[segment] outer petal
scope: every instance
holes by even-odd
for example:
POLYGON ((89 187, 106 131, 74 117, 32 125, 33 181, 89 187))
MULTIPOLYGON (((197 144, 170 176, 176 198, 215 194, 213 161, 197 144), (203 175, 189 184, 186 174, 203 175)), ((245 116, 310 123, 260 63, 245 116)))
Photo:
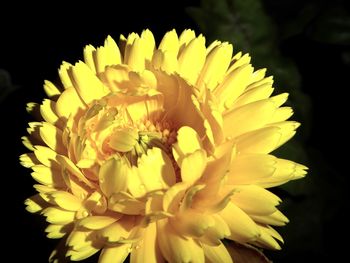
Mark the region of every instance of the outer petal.
POLYGON ((267 215, 276 212, 276 206, 282 201, 277 196, 266 190, 258 186, 254 185, 243 185, 235 187, 236 193, 231 197, 231 201, 237 206, 247 213, 251 214, 260 215, 267 215))
POLYGON ((183 262, 202 263, 204 262, 204 254, 202 248, 191 238, 185 238, 178 235, 170 224, 165 219, 157 221, 157 230, 158 234, 157 237, 158 245, 163 255, 168 262, 181 263, 183 262))
POLYGON ((251 218, 239 208, 230 201, 227 205, 219 214, 225 221, 229 227, 231 232, 231 236, 229 238, 236 241, 245 243, 246 242, 254 241, 259 235, 259 230, 257 226, 251 218))
POLYGON ((204 251, 205 256, 208 260, 209 262, 222 263, 233 263, 233 261, 230 255, 225 246, 221 243, 219 245, 215 246, 211 246, 204 243, 201 244, 204 251))
POLYGON ((127 244, 118 244, 114 246, 110 247, 107 247, 103 249, 100 255, 98 263, 112 263, 110 262, 117 263, 123 263, 124 261, 127 257, 131 250, 131 248, 132 244, 131 244, 125 243, 127 244))
POLYGON ((160 252, 159 247, 157 241, 157 230, 156 223, 150 223, 145 229, 142 235, 142 239, 134 245, 134 248, 131 253, 130 262, 133 263, 143 263, 147 260, 147 263, 160 263, 164 262, 164 260, 160 252))

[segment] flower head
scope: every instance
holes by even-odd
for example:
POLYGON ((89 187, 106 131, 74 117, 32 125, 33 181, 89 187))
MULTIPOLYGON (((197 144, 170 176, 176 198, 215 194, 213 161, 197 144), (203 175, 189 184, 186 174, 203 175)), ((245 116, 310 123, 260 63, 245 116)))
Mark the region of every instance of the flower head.
MULTIPOLYGON (((203 35, 196 36, 192 30, 185 30, 179 37, 174 30, 165 34, 158 47, 151 32, 147 29, 140 35, 133 33, 126 38, 121 36, 119 45, 109 36, 102 47, 95 48, 89 44, 84 50, 84 60, 72 65, 64 61, 59 70, 60 85, 45 81, 44 89, 48 96, 39 107, 42 120, 29 123, 28 137, 23 137, 24 145, 33 152, 20 156, 22 165, 33 170, 32 177, 39 183, 34 186, 38 193, 26 200, 27 211, 44 215, 49 224, 46 230, 48 238, 63 238, 62 244, 51 255, 52 260, 58 259, 62 251, 72 260, 82 260, 100 251, 100 263, 121 262, 130 254, 130 262, 233 262, 222 240, 228 239, 265 248, 279 249, 282 238, 271 226, 283 226, 288 220, 276 207, 281 200, 266 189, 304 176, 306 167, 288 160, 276 158, 270 153, 291 138, 299 124, 293 121, 286 121, 293 113, 291 107, 281 107, 287 99, 287 93, 273 96, 272 77, 265 77, 265 69, 256 70, 251 66, 249 54, 236 53, 232 58, 233 47, 230 43, 216 41, 206 47, 203 35)), ((35 108, 35 104, 30 104, 29 109, 35 108)))

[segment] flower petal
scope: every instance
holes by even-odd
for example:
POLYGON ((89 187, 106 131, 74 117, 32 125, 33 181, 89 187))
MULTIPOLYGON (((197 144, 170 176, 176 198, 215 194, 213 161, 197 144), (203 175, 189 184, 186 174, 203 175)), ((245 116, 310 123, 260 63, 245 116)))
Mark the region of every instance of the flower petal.
POLYGON ((265 189, 255 185, 240 185, 235 187, 235 192, 231 199, 231 200, 236 206, 240 208, 245 212, 250 214, 259 215, 268 215, 273 213, 277 211, 276 206, 282 201, 278 197, 265 189))
POLYGON ((244 243, 256 240, 259 235, 259 230, 257 226, 251 218, 244 212, 234 204, 230 201, 223 210, 219 212, 219 214, 229 227, 231 232, 229 239, 244 243))
POLYGON ((118 218, 107 216, 90 216, 83 219, 79 222, 79 226, 81 226, 91 230, 96 230, 104 228, 112 224, 118 220, 118 218))
POLYGON ((185 262, 200 263, 204 262, 204 254, 202 248, 191 238, 185 238, 178 235, 170 224, 166 219, 157 221, 157 237, 158 245, 163 255, 168 262, 185 262))
POLYGON ((137 242, 134 246, 134 248, 131 253, 130 262, 133 263, 144 263, 146 259, 148 263, 160 263, 164 262, 164 260, 160 252, 159 247, 157 243, 157 232, 156 223, 152 223, 147 226, 143 232, 143 234, 141 240, 137 242))
POLYGON ((103 193, 109 198, 113 193, 118 193, 118 192, 126 190, 127 180, 128 176, 131 172, 130 167, 123 158, 117 159, 112 157, 112 158, 103 163, 100 168, 99 173, 99 179, 100 187, 103 193))
POLYGON ((282 135, 280 131, 280 128, 276 127, 265 127, 267 128, 262 128, 242 135, 236 138, 236 146, 237 152, 246 153, 259 153, 266 154, 271 152, 277 148, 279 144, 282 135))
POLYGON ((181 166, 181 175, 182 181, 188 183, 192 184, 196 182, 202 175, 203 171, 205 170, 206 164, 206 152, 203 150, 196 150, 195 152, 188 155, 183 159, 181 166))
POLYGON ((269 122, 273 115, 276 109, 274 103, 267 99, 254 102, 248 104, 233 110, 229 112, 224 115, 224 133, 225 137, 229 137, 229 136, 233 138, 250 131, 258 129, 262 127, 269 122))
POLYGON ((131 248, 132 244, 131 244, 125 243, 127 244, 118 244, 114 246, 110 247, 105 247, 102 251, 100 255, 98 263, 112 263, 110 262, 117 263, 123 263, 124 261, 127 257, 131 250, 131 248))
POLYGON ((187 80, 192 84, 195 84, 197 80, 201 70, 205 62, 206 56, 205 39, 201 34, 200 36, 191 40, 183 49, 178 59, 179 63, 179 72, 181 76, 187 80))
POLYGON ((221 243, 219 245, 215 246, 208 245, 204 243, 201 243, 206 258, 209 262, 222 263, 233 263, 233 261, 225 246, 221 243))
POLYGON ((132 172, 128 175, 127 180, 128 188, 132 195, 136 197, 140 197, 144 195, 148 192, 164 189, 168 188, 176 182, 176 178, 172 163, 170 159, 165 152, 159 148, 155 147, 148 150, 146 154, 142 155, 138 160, 137 167, 132 167, 132 172))
POLYGON ((87 104, 95 100, 99 99, 108 94, 109 91, 85 63, 81 62, 77 62, 72 69, 72 74, 74 81, 74 86, 82 100, 87 104))
POLYGON ((234 158, 230 165, 228 175, 228 183, 233 185, 240 184, 251 184, 260 183, 263 179, 263 181, 267 181, 272 176, 276 169, 275 166, 277 161, 275 157, 271 155, 261 154, 241 154, 234 158))

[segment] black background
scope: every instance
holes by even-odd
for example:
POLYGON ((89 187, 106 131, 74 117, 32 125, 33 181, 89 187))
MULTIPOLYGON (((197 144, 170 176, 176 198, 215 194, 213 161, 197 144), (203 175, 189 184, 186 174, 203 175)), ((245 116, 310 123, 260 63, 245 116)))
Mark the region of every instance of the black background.
MULTIPOLYGON (((1 255, 10 255, 15 261, 46 262, 50 252, 58 241, 47 239, 43 231, 42 218, 28 213, 24 209, 23 200, 35 192, 31 186, 33 182, 27 170, 19 166, 18 156, 26 151, 19 138, 26 133, 25 129, 30 118, 25 109, 25 103, 32 101, 40 102, 44 97, 42 86, 44 79, 56 80, 57 70, 63 60, 73 63, 82 58, 82 49, 86 44, 101 45, 108 34, 117 39, 122 32, 125 36, 130 32, 140 32, 145 28, 152 30, 158 41, 165 32, 174 28, 179 32, 186 28, 192 28, 199 32, 199 28, 184 9, 188 6, 199 6, 200 1, 178 1, 157 3, 153 1, 143 4, 131 2, 113 3, 98 2, 75 8, 62 2, 45 6, 24 5, 19 3, 2 7, 0 19, 0 68, 7 70, 11 74, 12 82, 20 88, 10 94, 0 104, 1 127, 1 188, 2 246, 6 245, 1 255)), ((328 168, 321 173, 327 185, 321 191, 332 191, 332 196, 327 195, 322 204, 323 215, 327 217, 327 209, 336 203, 342 207, 334 212, 322 227, 322 233, 318 233, 320 245, 318 251, 306 251, 295 253, 289 251, 293 258, 276 257, 276 262, 306 262, 310 257, 321 262, 338 257, 344 253, 346 244, 340 239, 347 235, 347 218, 344 214, 347 206, 348 194, 344 190, 348 185, 348 155, 347 151, 348 137, 349 105, 347 93, 350 87, 349 81, 350 69, 343 56, 350 46, 342 44, 331 44, 309 39, 305 31, 287 40, 281 48, 284 55, 291 58, 296 62, 302 77, 302 89, 311 99, 313 111, 312 116, 311 133, 306 142, 308 153, 312 156, 311 169, 322 163, 328 168)), ((278 24, 283 19, 272 1, 265 1, 265 7, 278 24)), ((346 8, 345 1, 325 1, 323 11, 333 4, 341 5, 346 8)), ((293 17, 295 10, 289 10, 289 15, 293 17)), ((300 228, 308 228, 308 225, 301 225, 300 228)), ((292 246, 303 246, 302 242, 292 246)), ((317 180, 318 175, 311 173, 317 180)), ((297 1, 301 6, 303 1, 297 1)))

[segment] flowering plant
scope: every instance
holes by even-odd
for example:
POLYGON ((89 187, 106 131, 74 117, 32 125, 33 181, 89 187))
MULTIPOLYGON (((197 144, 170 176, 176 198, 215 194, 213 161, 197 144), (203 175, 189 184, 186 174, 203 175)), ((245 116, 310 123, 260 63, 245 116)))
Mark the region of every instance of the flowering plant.
MULTIPOLYGON (((240 52, 232 56, 232 44, 215 41, 206 48, 204 35, 196 36, 193 30, 185 30, 179 37, 174 30, 166 33, 157 48, 152 32, 146 30, 140 35, 133 33, 126 38, 121 36, 119 46, 110 36, 99 49, 89 45, 84 49, 84 61, 74 65, 64 62, 59 70, 61 84, 56 85, 46 80, 44 89, 48 96, 39 107, 42 119, 28 124, 29 137, 23 137, 23 143, 31 152, 20 156, 21 164, 33 170, 32 177, 39 183, 34 186, 38 193, 26 200, 27 211, 44 215, 49 224, 46 230, 48 238, 63 238, 61 244, 51 255, 51 260, 61 260, 60 251, 72 260, 82 260, 101 250, 99 262, 123 262, 130 253, 130 262, 234 262, 222 240, 228 239, 241 243, 272 249, 280 249, 278 241, 283 242, 282 238, 271 226, 282 226, 289 221, 276 207, 281 200, 266 189, 303 177, 306 173, 306 167, 291 161, 277 158, 270 153, 294 136, 299 123, 286 120, 294 113, 290 107, 281 107, 287 99, 287 94, 271 96, 273 79, 265 76, 266 69, 253 70, 249 55, 240 52)), ((35 108, 35 104, 30 104, 30 109, 35 108)))

